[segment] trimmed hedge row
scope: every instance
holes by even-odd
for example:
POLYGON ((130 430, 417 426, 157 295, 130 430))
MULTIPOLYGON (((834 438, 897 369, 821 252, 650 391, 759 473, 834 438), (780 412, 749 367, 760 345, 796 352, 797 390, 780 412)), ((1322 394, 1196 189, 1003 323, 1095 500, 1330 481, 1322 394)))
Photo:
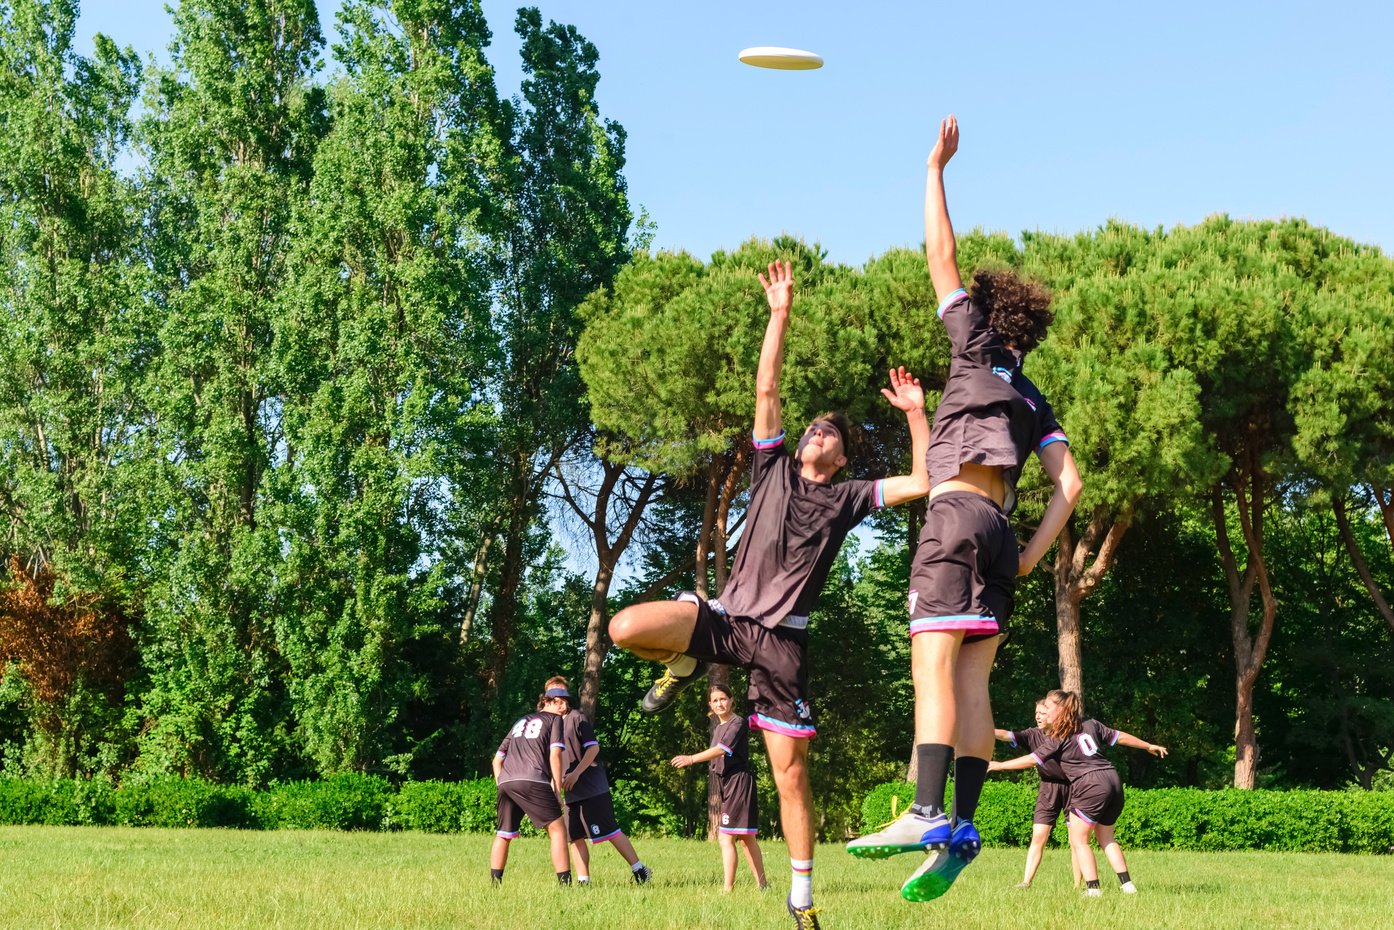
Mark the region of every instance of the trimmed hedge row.
MULTIPOLYGON (((1294 791, 1170 789, 1126 789, 1126 804, 1115 831, 1123 848, 1178 849, 1211 851, 1260 849, 1278 851, 1376 853, 1394 853, 1394 792, 1292 790, 1294 791)), ((986 845, 1029 845, 1037 785, 1033 782, 989 781, 985 786, 974 822, 986 845)), ((899 813, 913 801, 914 785, 902 781, 879 785, 867 795, 862 808, 863 832, 872 831, 891 819, 893 797, 899 813)), ((1063 817, 1051 838, 1067 843, 1063 817)))
POLYGON ((156 778, 117 785, 103 780, 45 780, 0 778, 0 824, 113 825, 173 827, 222 827, 256 829, 418 830, 428 832, 491 832, 495 826, 496 793, 492 778, 453 783, 428 781, 407 783, 396 791, 387 780, 371 776, 344 774, 316 781, 286 783, 264 791, 209 783, 196 779, 156 778))

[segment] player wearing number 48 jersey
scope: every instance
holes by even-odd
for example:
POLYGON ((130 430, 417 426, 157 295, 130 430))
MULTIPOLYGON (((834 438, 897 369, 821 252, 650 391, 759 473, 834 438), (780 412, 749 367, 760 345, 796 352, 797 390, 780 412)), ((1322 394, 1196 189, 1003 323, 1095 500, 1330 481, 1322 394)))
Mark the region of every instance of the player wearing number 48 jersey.
POLYGON ((498 824, 491 852, 491 879, 496 884, 502 881, 511 841, 517 838, 524 813, 540 829, 545 829, 549 838, 551 859, 560 884, 570 884, 571 879, 567 851, 567 835, 561 807, 562 785, 563 726, 557 709, 564 713, 568 702, 562 695, 549 691, 539 697, 536 713, 528 714, 514 723, 496 751, 492 764, 498 791, 498 824))
POLYGON ((599 760, 600 747, 589 719, 575 707, 567 678, 555 676, 546 682, 546 694, 564 698, 564 703, 551 705, 552 712, 563 716, 563 785, 565 792, 567 828, 576 862, 576 882, 587 886, 590 881, 590 860, 588 842, 593 845, 609 842, 628 864, 635 884, 646 884, 651 877, 651 872, 640 859, 631 842, 618 823, 604 766, 599 760))
POLYGON ((1100 895, 1097 867, 1088 839, 1092 831, 1117 874, 1124 893, 1135 893, 1124 855, 1114 836, 1114 826, 1124 807, 1124 791, 1117 771, 1102 752, 1116 744, 1142 749, 1161 758, 1167 756, 1166 748, 1109 727, 1096 720, 1084 718, 1080 697, 1074 692, 1054 690, 1045 697, 1045 721, 1041 728, 1011 732, 1011 741, 1030 750, 1028 754, 1006 762, 990 762, 989 771, 1021 770, 1039 765, 1057 764, 1069 782, 1069 833, 1072 852, 1086 882, 1088 896, 1100 895))

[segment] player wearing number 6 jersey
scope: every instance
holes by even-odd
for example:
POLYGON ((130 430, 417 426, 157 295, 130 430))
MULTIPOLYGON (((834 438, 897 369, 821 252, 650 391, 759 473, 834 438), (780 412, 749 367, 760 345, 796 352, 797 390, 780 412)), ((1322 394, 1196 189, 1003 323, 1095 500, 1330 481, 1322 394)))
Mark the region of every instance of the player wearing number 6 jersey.
POLYGON ((514 723, 496 751, 492 764, 498 791, 498 824, 491 852, 491 879, 496 884, 502 882, 511 840, 518 837, 522 817, 525 813, 535 826, 548 832, 552 862, 560 884, 570 884, 571 876, 568 859, 566 830, 561 807, 562 783, 563 727, 558 708, 564 713, 567 705, 564 689, 551 689, 539 697, 536 713, 528 714, 514 723))
POLYGON ((1074 692, 1053 690, 1045 698, 1045 721, 1042 728, 1012 732, 1013 741, 1030 749, 1030 754, 1005 762, 990 762, 989 771, 1019 770, 1050 763, 1057 763, 1070 783, 1069 834, 1073 854, 1085 880, 1089 897, 1100 895, 1097 867, 1088 839, 1092 830, 1117 874, 1124 893, 1135 893, 1124 855, 1114 836, 1114 826, 1124 807, 1124 792, 1118 773, 1102 752, 1116 743, 1145 750, 1161 758, 1167 755, 1166 748, 1111 728, 1092 718, 1084 719, 1080 697, 1074 692))

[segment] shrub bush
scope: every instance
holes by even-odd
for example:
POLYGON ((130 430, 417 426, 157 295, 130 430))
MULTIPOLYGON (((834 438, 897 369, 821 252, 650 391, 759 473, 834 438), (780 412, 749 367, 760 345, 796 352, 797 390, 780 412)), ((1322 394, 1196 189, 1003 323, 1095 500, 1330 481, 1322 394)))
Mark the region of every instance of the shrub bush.
POLYGON ((388 804, 388 823, 392 828, 437 833, 492 832, 496 824, 496 785, 492 778, 483 778, 470 781, 454 782, 426 781, 404 783, 388 804))
POLYGON ((100 779, 34 779, 0 778, 0 824, 33 824, 78 825, 109 824, 113 822, 113 787, 110 782, 100 779))
MULTIPOLYGON (((1172 848, 1209 851, 1262 849, 1274 851, 1388 853, 1394 845, 1394 797, 1386 792, 1324 791, 1208 790, 1184 788, 1126 790, 1125 809, 1117 825, 1117 837, 1124 848, 1172 848)), ((975 822, 986 844, 1028 845, 1036 793, 1036 782, 990 781, 985 785, 975 822)), ((862 807, 863 832, 875 830, 891 818, 891 797, 897 798, 897 811, 902 811, 914 798, 914 785, 893 781, 876 787, 868 795, 862 807)), ((1055 840, 1065 842, 1063 826, 1056 826, 1055 840)))
POLYGON ((392 791, 390 783, 379 777, 343 772, 318 781, 298 781, 281 784, 256 795, 254 805, 256 820, 263 829, 304 829, 381 830, 385 825, 388 803, 392 791))
POLYGON ((125 783, 113 792, 111 822, 119 825, 170 827, 257 827, 252 811, 253 792, 243 787, 216 785, 197 779, 185 779, 174 777, 157 777, 125 783))

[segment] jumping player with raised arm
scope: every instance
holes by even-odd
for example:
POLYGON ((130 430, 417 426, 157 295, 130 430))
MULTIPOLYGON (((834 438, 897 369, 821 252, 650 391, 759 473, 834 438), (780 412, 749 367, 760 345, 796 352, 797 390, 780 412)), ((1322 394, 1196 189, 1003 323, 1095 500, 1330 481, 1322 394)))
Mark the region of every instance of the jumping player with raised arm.
POLYGON ((727 584, 717 600, 706 601, 689 591, 674 601, 633 605, 619 612, 608 627, 613 642, 639 656, 663 662, 667 668, 644 698, 643 709, 650 714, 670 705, 681 689, 702 676, 711 661, 750 669, 751 728, 762 730, 780 800, 781 822, 790 853, 793 876, 788 908, 799 930, 819 927, 811 889, 814 843, 813 806, 807 769, 808 741, 816 732, 807 685, 807 622, 846 535, 874 509, 920 498, 928 488, 925 460, 929 434, 920 382, 902 369, 892 369, 885 398, 907 417, 913 450, 913 473, 879 480, 832 481, 845 464, 850 427, 841 414, 818 416, 803 434, 794 457, 784 449, 779 383, 794 286, 789 262, 769 264, 767 275, 759 275, 770 310, 757 372, 751 487, 745 528, 727 584))
POLYGON ((1097 865, 1088 839, 1092 831, 1118 877, 1124 894, 1136 893, 1123 852, 1115 838, 1114 827, 1124 807, 1124 792, 1120 777, 1111 763, 1102 754, 1103 747, 1117 744, 1142 749, 1162 759, 1167 755, 1166 747, 1147 742, 1128 733, 1110 728, 1091 718, 1084 718, 1081 699, 1073 691, 1053 690, 1044 698, 1046 720, 1041 728, 1017 733, 1030 753, 1006 762, 990 762, 989 771, 1014 771, 1052 762, 1057 764, 1069 780, 1070 790, 1068 827, 1072 852, 1085 880, 1088 896, 1100 896, 1097 865))
POLYGON ((560 884, 569 885, 571 881, 567 850, 567 836, 561 808, 562 786, 563 727, 558 711, 565 713, 566 698, 549 692, 539 697, 536 711, 517 720, 501 743, 492 761, 493 772, 498 788, 498 823, 490 861, 492 883, 501 884, 508 857, 510 842, 518 837, 522 817, 525 813, 535 826, 546 831, 549 838, 551 859, 560 884))
POLYGON ((643 885, 651 879, 651 872, 640 859, 632 843, 618 823, 604 766, 599 760, 600 747, 589 719, 574 707, 568 680, 560 675, 547 679, 544 695, 564 700, 550 704, 549 709, 563 718, 563 787, 565 791, 567 829, 577 866, 575 878, 578 884, 589 885, 589 844, 610 843, 630 867, 634 882, 643 885))
POLYGON ((994 728, 987 685, 997 649, 1014 606, 1017 575, 1029 573, 1063 529, 1082 488, 1067 441, 1043 395, 1021 370, 1022 358, 1042 340, 1052 316, 1046 291, 1008 271, 979 271, 971 297, 962 286, 942 176, 960 141, 955 117, 944 119, 928 163, 925 208, 927 262, 952 350, 948 382, 936 411, 928 454, 929 504, 911 570, 909 605, 912 677, 915 695, 915 747, 918 775, 915 804, 887 828, 848 843, 849 852, 869 859, 928 849, 931 853, 901 886, 906 900, 925 901, 942 895, 981 848, 973 818, 993 748, 994 728), (1015 485, 1028 456, 1035 451, 1055 488, 1036 533, 1020 552, 1008 517, 1016 503, 1015 485), (950 763, 955 764, 953 810, 944 805, 950 763))
MULTIPOLYGON (((1060 815, 1068 809, 1069 793, 1069 782, 1056 760, 1037 759, 1040 780, 1033 816, 1032 835, 1027 855, 1023 881, 1015 887, 1023 889, 1029 888, 1042 860, 1046 844, 1060 815)), ((1031 738, 1026 732, 995 729, 996 740, 1007 742, 1014 746, 1023 746, 1031 738)), ((1045 701, 1041 700, 1035 706, 1036 733, 1045 724, 1047 717, 1045 701)), ((1079 887, 1081 880, 1081 871, 1071 852, 1074 886, 1079 887)))
POLYGON ((741 843, 747 862, 762 892, 768 889, 758 839, 758 800, 754 775, 749 768, 749 729, 745 719, 733 711, 731 691, 720 685, 712 685, 709 690, 709 709, 717 719, 708 749, 700 753, 675 756, 670 763, 680 769, 699 763, 710 763, 710 775, 718 780, 720 797, 719 836, 723 865, 723 891, 730 893, 734 887, 737 862, 736 844, 741 843))

